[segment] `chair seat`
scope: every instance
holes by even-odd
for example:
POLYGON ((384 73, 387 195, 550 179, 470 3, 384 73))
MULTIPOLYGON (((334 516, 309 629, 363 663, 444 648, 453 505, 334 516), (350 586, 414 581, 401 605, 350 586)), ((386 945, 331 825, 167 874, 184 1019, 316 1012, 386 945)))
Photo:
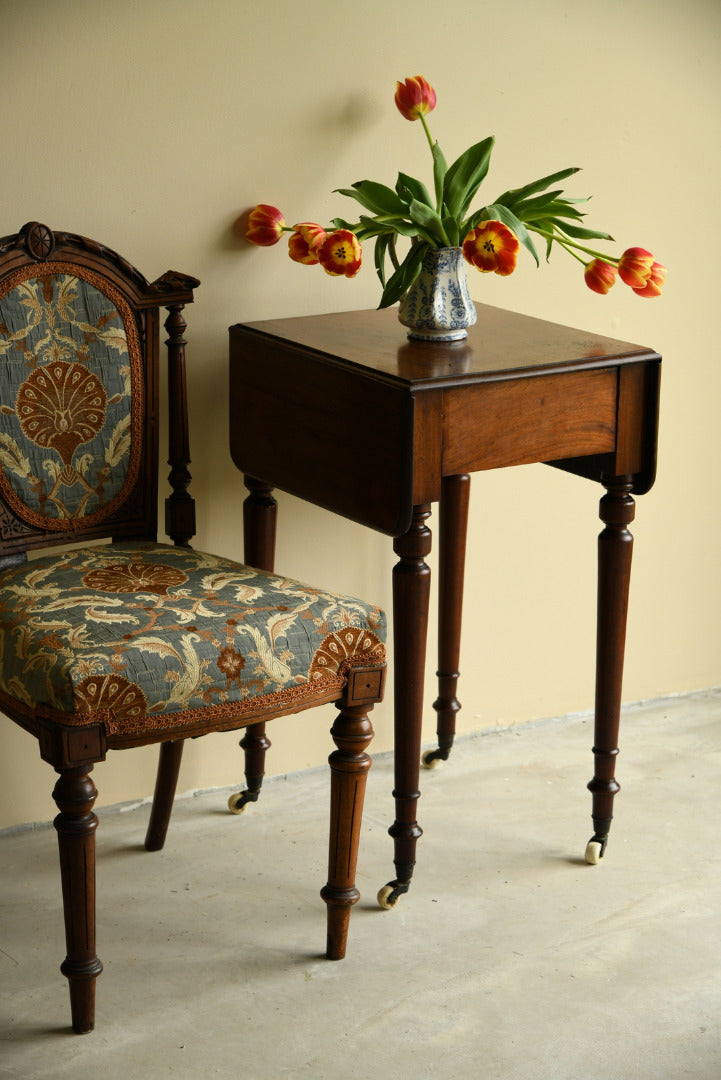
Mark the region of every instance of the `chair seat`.
POLYGON ((245 715, 290 711, 319 700, 332 700, 335 690, 342 691, 347 664, 382 661, 386 619, 377 607, 356 599, 327 592, 187 547, 138 542, 123 542, 56 553, 0 572, 0 704, 12 715, 53 719, 66 725, 104 724, 109 743, 152 731, 172 733, 232 726, 245 715))

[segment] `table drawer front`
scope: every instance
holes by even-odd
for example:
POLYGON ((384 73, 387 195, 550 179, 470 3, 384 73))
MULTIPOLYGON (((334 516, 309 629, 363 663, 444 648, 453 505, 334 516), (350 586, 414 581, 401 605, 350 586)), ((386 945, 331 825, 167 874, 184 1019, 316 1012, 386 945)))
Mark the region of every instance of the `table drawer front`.
POLYGON ((609 452, 616 448, 617 372, 615 368, 608 369, 507 380, 448 390, 444 396, 444 442, 443 471, 444 475, 609 452))

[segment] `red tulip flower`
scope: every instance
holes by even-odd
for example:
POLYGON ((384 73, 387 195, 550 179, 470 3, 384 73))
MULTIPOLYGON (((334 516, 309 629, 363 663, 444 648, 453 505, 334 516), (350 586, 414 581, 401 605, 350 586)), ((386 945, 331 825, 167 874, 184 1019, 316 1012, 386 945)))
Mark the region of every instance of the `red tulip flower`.
POLYGON ((259 204, 250 212, 248 228, 246 232, 246 238, 249 242, 261 246, 272 246, 279 241, 286 227, 286 223, 280 210, 269 204, 259 204))
POLYGON ((666 272, 666 267, 654 261, 651 270, 650 275, 643 288, 633 288, 634 293, 642 297, 655 297, 661 294, 666 272))
POLYGON ((436 95, 432 86, 421 76, 407 78, 402 82, 398 81, 395 97, 396 106, 404 117, 410 122, 418 119, 434 109, 436 104, 436 95))
POLYGON ((463 243, 463 254, 466 260, 484 273, 494 272, 502 276, 509 276, 516 267, 518 253, 520 246, 518 238, 506 225, 498 220, 481 221, 479 226, 467 234, 463 243))
POLYGON ((602 295, 606 294, 614 284, 616 279, 616 269, 608 263, 600 259, 595 258, 586 265, 584 276, 587 286, 593 291, 602 295))
POLYGON ((314 265, 319 262, 318 251, 328 235, 321 226, 311 222, 298 223, 293 227, 294 231, 289 238, 289 255, 292 260, 307 265, 314 265))
POLYGON ((327 274, 334 276, 354 277, 358 272, 361 266, 362 258, 361 245, 354 233, 346 229, 340 229, 328 235, 318 249, 318 260, 327 274))
POLYGON ((653 255, 645 249, 638 247, 634 247, 626 250, 622 255, 618 264, 619 275, 623 281, 633 289, 643 288, 649 277, 654 261, 653 255))

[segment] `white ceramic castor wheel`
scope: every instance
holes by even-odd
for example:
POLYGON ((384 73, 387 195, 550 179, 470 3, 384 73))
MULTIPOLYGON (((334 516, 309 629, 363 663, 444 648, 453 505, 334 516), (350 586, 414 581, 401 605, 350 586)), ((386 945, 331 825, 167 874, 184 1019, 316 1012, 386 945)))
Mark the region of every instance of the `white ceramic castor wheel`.
POLYGON ((233 793, 228 800, 228 808, 231 813, 235 814, 239 814, 243 813, 246 807, 247 803, 243 796, 243 793, 233 793))
POLYGON ((443 759, 437 756, 437 751, 433 750, 427 750, 422 754, 421 761, 424 768, 429 769, 433 769, 440 765, 443 759))
POLYGON ((602 859, 604 851, 604 846, 600 841, 592 839, 588 842, 585 853, 585 862, 590 865, 597 865, 602 859))
POLYGON ((377 899, 379 906, 385 910, 391 910, 397 905, 400 895, 392 884, 387 884, 380 889, 377 895, 377 899))

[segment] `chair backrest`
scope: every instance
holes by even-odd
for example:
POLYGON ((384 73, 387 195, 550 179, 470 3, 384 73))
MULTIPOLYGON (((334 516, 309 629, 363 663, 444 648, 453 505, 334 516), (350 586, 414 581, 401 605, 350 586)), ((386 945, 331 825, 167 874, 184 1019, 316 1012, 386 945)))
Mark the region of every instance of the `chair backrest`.
POLYGON ((170 271, 152 284, 115 252, 79 235, 53 231, 38 223, 28 223, 17 234, 0 239, 0 563, 18 560, 27 549, 99 537, 155 540, 157 533, 159 307, 168 309, 170 480, 173 492, 166 504, 166 529, 176 543, 186 544, 194 533, 193 504, 187 492, 189 463, 182 308, 192 300, 196 279, 170 271))

